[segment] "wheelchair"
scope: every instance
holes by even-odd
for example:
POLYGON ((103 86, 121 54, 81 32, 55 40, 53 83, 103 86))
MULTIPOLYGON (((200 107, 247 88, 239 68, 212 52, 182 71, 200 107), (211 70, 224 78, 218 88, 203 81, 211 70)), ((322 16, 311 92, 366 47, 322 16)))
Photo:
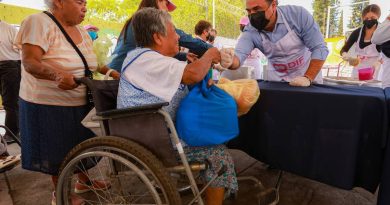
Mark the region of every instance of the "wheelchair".
MULTIPOLYGON (((198 188, 197 181, 200 171, 207 169, 209 162, 188 162, 182 145, 179 139, 173 122, 168 113, 160 109, 168 103, 153 104, 144 106, 121 109, 116 109, 116 103, 119 80, 93 80, 86 78, 80 78, 77 82, 87 85, 92 93, 96 110, 96 116, 93 120, 99 122, 103 136, 98 136, 87 140, 79 144, 70 151, 61 165, 56 192, 57 205, 65 205, 72 204, 70 199, 75 195, 82 198, 86 204, 167 204, 175 205, 186 204, 204 204, 201 195, 216 178, 224 173, 224 168, 218 171, 218 175, 201 188, 198 188), (91 191, 84 193, 79 193, 74 188, 76 183, 80 183, 77 178, 77 173, 82 173, 88 176, 90 182, 84 183, 91 191), (103 181, 111 186, 104 188, 95 185, 94 181, 103 181), (192 192, 191 198, 180 196, 181 191, 192 192)), ((279 199, 277 190, 273 190, 274 201, 261 200, 260 204, 276 204, 279 199)), ((244 180, 253 180, 256 187, 265 188, 257 178, 245 177, 244 180)))

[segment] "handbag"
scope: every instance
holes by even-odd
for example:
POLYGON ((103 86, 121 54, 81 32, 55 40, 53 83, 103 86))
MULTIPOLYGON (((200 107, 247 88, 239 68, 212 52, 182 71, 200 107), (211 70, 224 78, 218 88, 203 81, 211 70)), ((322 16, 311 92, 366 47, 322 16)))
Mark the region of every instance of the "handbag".
POLYGON ((176 128, 179 136, 188 146, 209 146, 222 144, 239 135, 237 111, 237 106, 235 100, 228 93, 213 85, 209 87, 207 86, 208 76, 206 78, 191 88, 189 93, 181 102, 178 109, 176 119, 176 128))
MULTIPOLYGON (((89 68, 88 64, 85 58, 82 53, 76 45, 71 38, 66 32, 64 28, 62 26, 54 16, 54 15, 49 12, 45 11, 42 13, 44 13, 50 17, 56 24, 62 32, 65 37, 67 40, 72 46, 78 54, 82 60, 85 69, 84 72, 84 76, 90 79, 93 79, 93 77, 92 73, 89 68)), ((87 105, 91 110, 94 106, 93 99, 91 90, 87 87, 87 96, 86 94, 87 100, 87 105)))

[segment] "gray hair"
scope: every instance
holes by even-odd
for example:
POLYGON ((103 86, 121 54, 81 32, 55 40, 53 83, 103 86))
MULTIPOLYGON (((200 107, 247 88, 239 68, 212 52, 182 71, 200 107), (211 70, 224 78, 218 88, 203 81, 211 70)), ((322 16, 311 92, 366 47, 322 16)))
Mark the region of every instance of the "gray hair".
POLYGON ((136 12, 133 16, 131 22, 135 39, 137 46, 142 47, 147 47, 152 46, 155 44, 153 36, 156 33, 166 36, 167 34, 167 29, 166 24, 171 22, 171 17, 169 13, 158 9, 149 7, 150 8, 144 8, 136 12))
POLYGON ((44 2, 49 9, 54 9, 55 6, 53 0, 44 0, 44 2))

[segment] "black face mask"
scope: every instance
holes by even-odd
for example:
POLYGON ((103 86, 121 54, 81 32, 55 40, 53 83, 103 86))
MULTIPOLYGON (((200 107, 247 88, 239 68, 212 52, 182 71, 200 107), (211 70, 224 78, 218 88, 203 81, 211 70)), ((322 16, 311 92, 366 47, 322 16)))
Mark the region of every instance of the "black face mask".
POLYGON ((366 28, 370 29, 374 26, 378 24, 378 20, 377 19, 373 19, 371 20, 364 20, 363 23, 366 28))
POLYGON ((213 42, 215 40, 215 36, 209 34, 206 38, 208 42, 213 42))
POLYGON ((265 29, 265 28, 268 24, 270 21, 270 20, 266 18, 265 13, 271 6, 271 4, 266 10, 262 11, 258 11, 255 13, 248 15, 248 16, 250 20, 251 25, 256 28, 259 32, 265 29))
POLYGON ((260 31, 264 30, 267 25, 268 25, 269 21, 265 16, 265 11, 258 11, 255 13, 253 13, 249 15, 248 16, 250 20, 251 25, 257 29, 259 31, 260 31))

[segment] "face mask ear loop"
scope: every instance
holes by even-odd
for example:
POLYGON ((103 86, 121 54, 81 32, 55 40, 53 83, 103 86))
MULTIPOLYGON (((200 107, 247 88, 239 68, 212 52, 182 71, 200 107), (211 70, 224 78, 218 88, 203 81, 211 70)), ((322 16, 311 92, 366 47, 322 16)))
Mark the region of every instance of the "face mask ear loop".
MULTIPOLYGON (((271 17, 272 18, 275 12, 274 10, 272 14, 269 18, 268 20, 269 22, 271 17)), ((272 5, 272 3, 271 3, 268 8, 263 12, 266 12, 272 5)), ((261 31, 259 32, 263 32, 263 33, 265 32, 261 31)), ((265 18, 266 18, 266 17, 265 16, 265 18)))
MULTIPOLYGON (((269 18, 269 20, 272 18, 275 12, 274 10, 272 14, 269 18)), ((272 6, 272 2, 269 7, 268 6, 267 10, 272 6)))

